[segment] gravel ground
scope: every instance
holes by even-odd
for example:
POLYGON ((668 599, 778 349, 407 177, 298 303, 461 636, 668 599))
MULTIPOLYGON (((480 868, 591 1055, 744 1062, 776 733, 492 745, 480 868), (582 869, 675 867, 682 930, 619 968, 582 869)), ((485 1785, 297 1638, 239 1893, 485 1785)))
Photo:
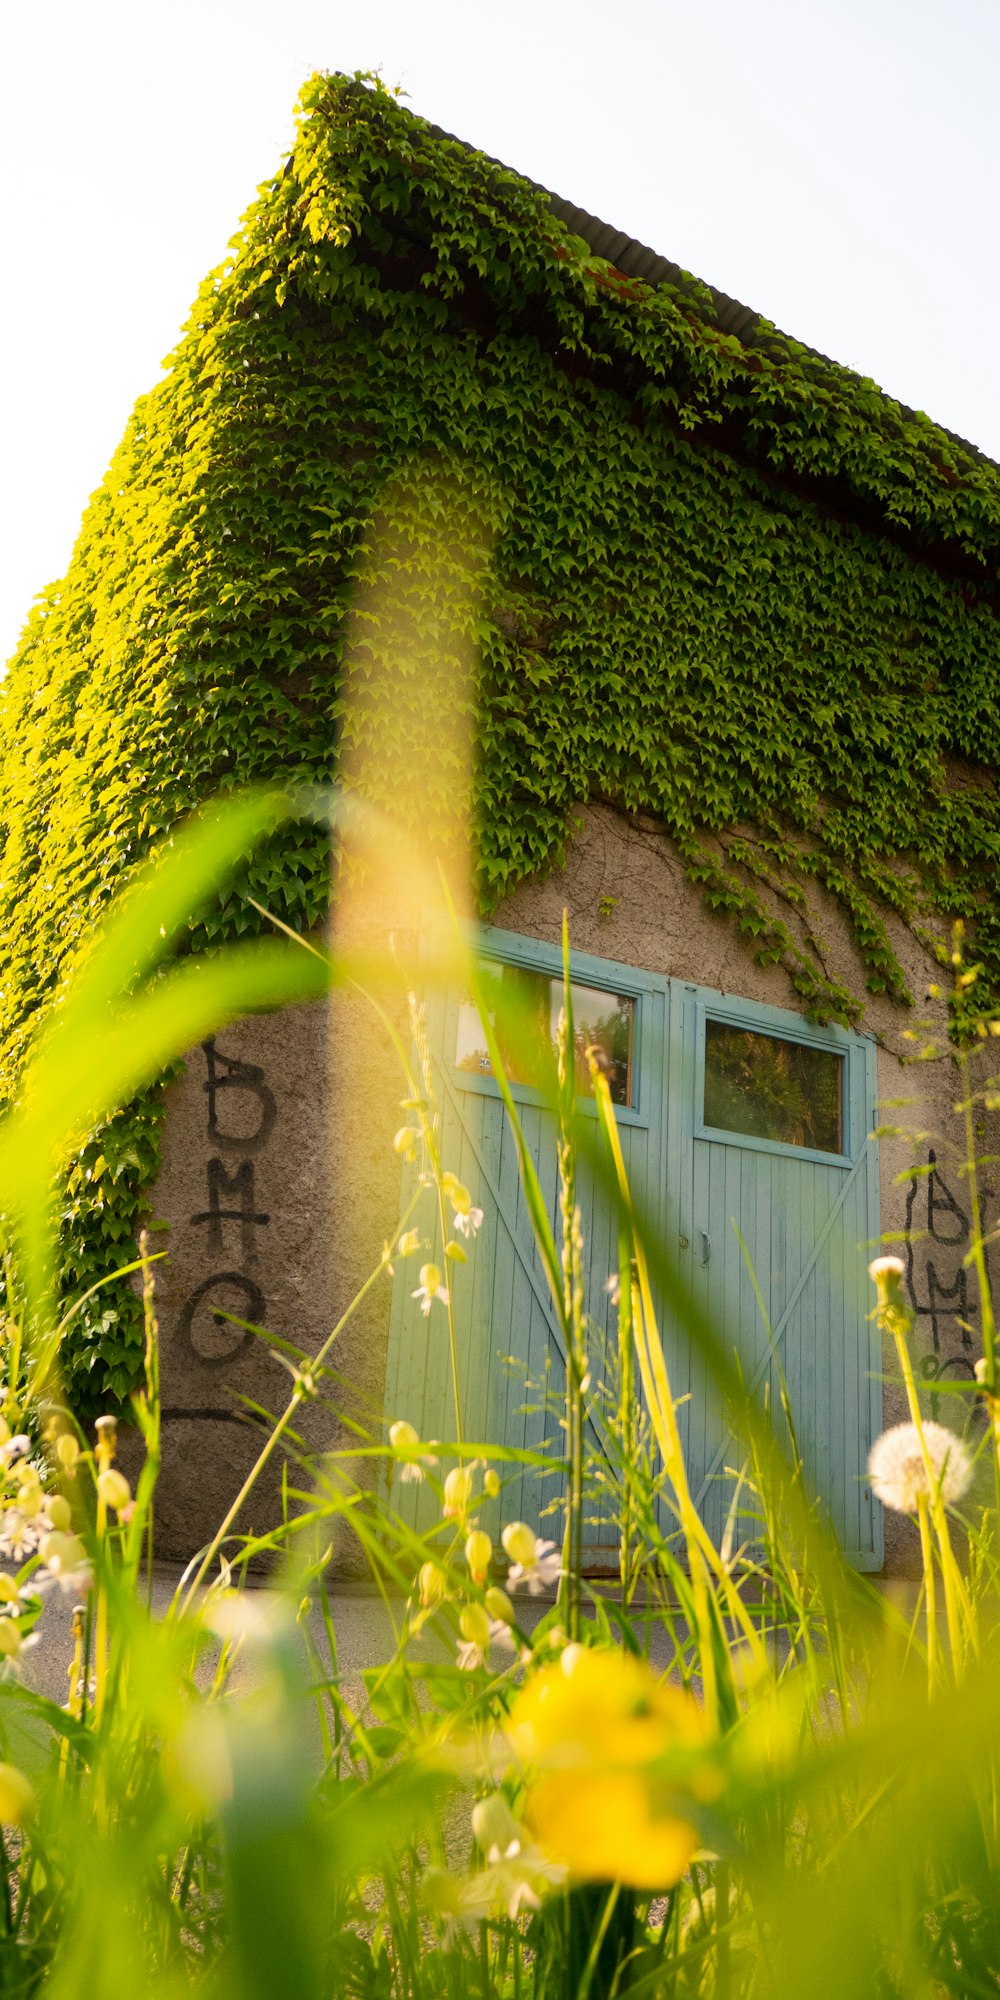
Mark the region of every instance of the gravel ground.
MULTIPOLYGON (((379 1594, 360 1584, 331 1589, 330 1600, 336 1634, 341 1675, 354 1682, 364 1669, 378 1665, 388 1657, 394 1646, 391 1616, 379 1594)), ((48 1598, 38 1630, 39 1642, 23 1655, 20 1672, 24 1685, 61 1704, 67 1700, 69 1666, 73 1651, 71 1626, 73 1599, 55 1589, 48 1598)), ((152 1582, 153 1613, 164 1615, 182 1577, 180 1565, 156 1564, 152 1582)), ((551 1606, 552 1596, 540 1598, 521 1597, 518 1601, 519 1621, 529 1631, 551 1606)), ((658 1627, 653 1634, 652 1659, 665 1667, 672 1651, 667 1635, 658 1627)), ((420 1641, 417 1657, 447 1657, 430 1636, 420 1641)), ((327 1653, 320 1612, 314 1607, 311 1622, 323 1657, 327 1653)), ((209 1654, 202 1665, 206 1680, 212 1673, 212 1659, 209 1654)), ((402 1612, 401 1600, 391 1606, 397 1620, 402 1612)), ((266 1582, 253 1587, 253 1594, 267 1590, 266 1582)))

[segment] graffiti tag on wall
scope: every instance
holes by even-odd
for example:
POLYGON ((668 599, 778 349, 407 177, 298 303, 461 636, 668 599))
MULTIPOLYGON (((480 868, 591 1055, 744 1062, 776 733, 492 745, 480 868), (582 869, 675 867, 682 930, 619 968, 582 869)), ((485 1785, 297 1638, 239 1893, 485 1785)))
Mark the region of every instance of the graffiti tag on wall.
MULTIPOLYGON (((906 1201, 906 1283, 918 1330, 929 1334, 931 1346, 920 1358, 919 1367, 924 1381, 931 1385, 947 1375, 974 1379, 974 1363, 979 1349, 972 1328, 978 1305, 974 1275, 964 1262, 971 1240, 971 1219, 942 1174, 933 1149, 928 1152, 926 1173, 912 1177, 906 1201)), ((936 1414, 937 1398, 930 1397, 936 1414)))
MULTIPOLYGON (((271 1216, 258 1205, 255 1184, 255 1159, 270 1137, 276 1118, 276 1102, 261 1067, 224 1054, 212 1036, 202 1044, 207 1074, 201 1089, 207 1100, 205 1182, 206 1205, 189 1216, 190 1227, 204 1234, 205 1249, 216 1266, 185 1299, 179 1318, 179 1335, 198 1364, 214 1371, 229 1365, 253 1343, 255 1335, 233 1321, 262 1325, 266 1310, 264 1295, 258 1279, 258 1231, 268 1228, 271 1216)), ((233 1419, 233 1412, 219 1408, 164 1410, 164 1417, 233 1419)))

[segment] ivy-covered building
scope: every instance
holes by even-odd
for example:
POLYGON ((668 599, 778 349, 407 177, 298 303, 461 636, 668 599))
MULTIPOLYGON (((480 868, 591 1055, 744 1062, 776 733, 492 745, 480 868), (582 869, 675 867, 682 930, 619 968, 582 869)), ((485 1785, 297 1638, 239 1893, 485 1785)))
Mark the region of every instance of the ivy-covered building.
MULTIPOLYGON (((789 1378, 807 1460, 857 1561, 879 1566, 882 1528, 862 1473, 882 1413, 863 1268, 881 1227, 911 1228, 909 1270, 924 1379, 972 1372, 975 1314, 965 1197, 941 1150, 899 1189, 892 1177, 909 1156, 870 1139, 878 1100, 908 1095, 907 1037, 955 918, 973 938, 983 1000, 999 1003, 1000 471, 971 448, 647 250, 415 117, 379 86, 334 75, 309 83, 292 155, 250 209, 229 261, 205 282, 163 381, 142 401, 87 513, 68 573, 35 609, 2 690, 1 1083, 12 1096, 34 1020, 82 949, 96 912, 197 801, 252 781, 328 782, 347 739, 375 806, 447 836, 453 770, 425 754, 423 788, 398 783, 421 729, 419 676, 388 740, 380 703, 350 698, 358 605, 378 606, 378 508, 387 491, 458 481, 468 518, 484 522, 479 594, 455 590, 478 663, 469 694, 476 896, 493 957, 546 1007, 567 905, 584 1014, 608 1048, 625 1147, 674 1250, 763 1389, 770 1354, 732 1221, 746 1238, 789 1378)), ((239 1024, 98 1135, 70 1174, 65 1207, 65 1288, 73 1295, 122 1262, 149 1201, 171 1227, 160 1308, 170 1415, 167 1526, 178 1550, 203 1538, 202 1500, 227 1499, 246 1445, 231 1398, 272 1394, 275 1365, 215 1314, 236 1312, 303 1346, 319 1336, 399 1198, 385 1174, 399 1094, 370 1039, 336 1050, 332 1074, 364 1073, 365 1117, 330 1185, 331 1070, 324 1010, 239 1024)), ((490 1217, 464 1274, 474 1403, 465 1431, 528 1445, 538 1436, 524 1384, 559 1363, 475 1019, 460 993, 435 997, 430 1019, 454 1164, 490 1217)), ((340 1361, 364 1400, 447 1436, 445 1364, 402 1279, 380 1291, 340 1361)), ((305 819, 275 838, 191 934, 192 950, 260 926, 259 904, 301 932, 324 925, 331 893, 327 833, 305 819)), ((80 1313, 68 1373, 82 1404, 126 1394, 142 1359, 136 1303, 125 1286, 80 1313)), ((724 1506, 724 1447, 692 1359, 676 1356, 692 1460, 709 1514, 724 1506)), ((604 1316, 614 1248, 597 1198, 587 1218, 591 1312, 604 1316)), ((918 1124, 937 1129, 954 1096, 945 1064, 921 1069, 918 1124)), ((555 1172, 544 1117, 526 1086, 522 1096, 550 1190, 555 1172)))

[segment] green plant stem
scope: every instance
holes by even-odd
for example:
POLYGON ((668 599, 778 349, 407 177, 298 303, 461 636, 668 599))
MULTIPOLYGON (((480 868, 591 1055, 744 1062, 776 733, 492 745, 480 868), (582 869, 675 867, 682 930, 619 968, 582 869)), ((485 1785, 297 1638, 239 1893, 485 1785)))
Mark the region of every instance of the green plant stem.
POLYGON ((566 1391, 567 1494, 564 1597, 569 1639, 580 1638, 584 1458, 584 1410, 586 1359, 583 1323, 582 1255, 579 1219, 576 1203, 576 1152, 573 1129, 576 1098, 576 1065, 567 910, 563 911, 563 1003, 558 1042, 560 1211, 562 1227, 561 1267, 564 1321, 568 1329, 566 1391))
POLYGON ((925 1592, 929 1690, 933 1693, 939 1677, 939 1653, 937 1627, 936 1591, 933 1550, 928 1519, 928 1501, 921 1494, 918 1498, 918 1517, 925 1592))
POLYGON ((971 1245, 967 1260, 971 1262, 976 1273, 980 1305, 981 1333, 985 1366, 984 1386, 990 1420, 994 1498, 997 1519, 1000 1520, 1000 1386, 997 1374, 996 1324, 993 1309, 992 1288, 985 1250, 981 1199, 977 1163, 977 1152, 968 1054, 961 1048, 958 1059, 962 1083, 961 1097, 963 1108, 967 1178, 970 1192, 971 1245))
POLYGON ((953 1674, 958 1677, 962 1671, 966 1637, 973 1651, 978 1645, 975 1616, 952 1547, 946 1509, 940 1494, 939 1483, 927 1444, 920 1405, 907 1342, 909 1318, 897 1308, 892 1310, 890 1322, 912 1422, 919 1440, 929 1497, 923 1503, 933 1525, 941 1571, 953 1674))
MULTIPOLYGON (((180 1606, 182 1618, 189 1610, 210 1568, 254 1486, 301 1405, 312 1392, 298 1383, 288 1402, 204 1554, 180 1606)), ((349 1304, 310 1362, 309 1374, 322 1368, 336 1340, 384 1271, 384 1260, 380 1260, 349 1304)), ((405 1229, 415 1204, 416 1196, 398 1224, 393 1240, 394 1245, 405 1229)))

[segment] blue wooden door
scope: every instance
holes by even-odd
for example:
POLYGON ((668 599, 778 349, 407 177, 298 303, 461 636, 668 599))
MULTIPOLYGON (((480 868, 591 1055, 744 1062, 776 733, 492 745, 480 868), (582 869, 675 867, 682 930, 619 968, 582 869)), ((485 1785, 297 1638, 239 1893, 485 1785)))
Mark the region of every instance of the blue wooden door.
MULTIPOLYGON (((496 1084, 469 1048, 469 1009, 462 995, 436 995, 428 999, 428 1025, 443 1123, 442 1158, 484 1210, 484 1223, 465 1264, 449 1270, 460 1337, 463 1438, 556 1456, 561 1448, 565 1366, 561 1338, 523 1199, 516 1151, 496 1084)), ((627 1170, 638 1193, 662 1225, 667 1182, 664 1070, 669 1044, 670 982, 593 956, 573 954, 573 980, 581 991, 617 1000, 619 1021, 627 1020, 628 1054, 618 1065, 616 1112, 627 1170)), ((424 1317, 410 1295, 416 1280, 410 1263, 397 1268, 392 1305, 386 1403, 387 1416, 405 1415, 426 1438, 454 1438, 453 1402, 443 1308, 424 1317)), ((576 1190, 585 1237, 586 1311, 592 1323, 595 1355, 616 1322, 607 1284, 618 1267, 617 1230, 612 1208, 582 1161, 576 1190)), ((559 1539, 559 1478, 508 1466, 499 1507, 485 1509, 484 1524, 496 1536, 501 1520, 524 1518, 559 1539)), ((514 1081, 511 1086, 557 1239, 559 1235, 555 1122, 536 1088, 514 1081)), ((561 985, 560 952, 509 933, 486 930, 481 948, 499 962, 561 985)), ((595 1568, 614 1566, 617 1546, 612 1509, 597 1492, 587 1506, 586 1558, 595 1568)), ((411 1486, 399 1495, 415 1522, 429 1521, 428 1498, 411 1486)), ((579 1099, 580 1118, 597 1120, 592 1103, 584 1096, 579 1099)), ((596 1414, 589 1441, 601 1452, 601 1418, 596 1414)))
MULTIPOLYGON (((736 1227, 752 1260, 788 1378, 808 1470, 852 1559, 868 1568, 881 1561, 880 1524, 862 1477, 878 1409, 865 1286, 866 1243, 878 1232, 876 1148, 868 1143, 874 1090, 871 1046, 838 1030, 811 1030, 794 1014, 744 1003, 595 957, 573 954, 573 977, 583 992, 615 1000, 620 1041, 629 1051, 617 1064, 616 1113, 627 1170, 637 1198, 719 1326, 724 1326, 760 1395, 774 1368, 736 1227), (764 1077, 771 1095, 763 1107, 740 1100, 764 1077), (729 1129, 757 1121, 765 1133, 729 1129)), ((485 1213, 467 1265, 450 1269, 460 1339, 462 1421, 465 1440, 558 1455, 565 1367, 559 1334, 523 1199, 515 1150, 495 1081, 483 1068, 464 996, 436 994, 427 1004, 443 1130, 442 1157, 485 1213)), ((392 1301, 386 1397, 386 1417, 406 1416, 428 1440, 454 1438, 453 1400, 443 1308, 424 1317, 410 1294, 417 1278, 410 1263, 398 1266, 392 1301)), ((715 1387, 680 1326, 662 1324, 675 1394, 689 1397, 680 1412, 690 1476, 712 1534, 722 1534, 740 1451, 727 1435, 715 1387)), ((606 1285, 618 1262, 613 1208, 584 1164, 577 1189, 585 1240, 586 1300, 596 1358, 615 1321, 606 1285)), ((500 1506, 485 1510, 484 1525, 496 1536, 502 1519, 525 1518, 558 1537, 559 1478, 508 1466, 500 1506)), ((554 1120, 535 1089, 514 1081, 512 1088, 558 1240, 558 1192, 554 1120)), ((532 940, 488 929, 481 948, 501 965, 558 983, 559 953, 532 940)), ((597 1569, 615 1563, 614 1509, 598 1492, 588 1507, 586 1558, 597 1569)), ((399 1495, 415 1525, 434 1518, 429 1496, 410 1486, 399 1495)), ((598 1414, 589 1439, 599 1458, 603 1442, 598 1414)), ((593 1106, 580 1098, 581 1117, 593 1117, 593 1106)))
MULTIPOLYGON (((869 1136, 875 1122, 875 1051, 873 1042, 835 1027, 812 1028, 797 1015, 675 981, 667 1091, 668 1159, 678 1192, 677 1231, 693 1292, 738 1354, 744 1379, 782 1424, 776 1354, 784 1373, 809 1486, 824 1502, 845 1554, 861 1569, 882 1566, 882 1518, 865 1477, 867 1455, 881 1422, 880 1356, 869 1310, 867 1267, 879 1234, 878 1145, 869 1136), (753 1278, 762 1295, 771 1335, 763 1323, 753 1278)), ((680 1415, 689 1468, 700 1511, 716 1541, 723 1531, 744 1449, 726 1431, 717 1393, 700 1358, 675 1330, 671 1358, 675 1393, 690 1395, 680 1415)), ((740 1536, 753 1536, 749 1517, 739 1525, 740 1536)))

